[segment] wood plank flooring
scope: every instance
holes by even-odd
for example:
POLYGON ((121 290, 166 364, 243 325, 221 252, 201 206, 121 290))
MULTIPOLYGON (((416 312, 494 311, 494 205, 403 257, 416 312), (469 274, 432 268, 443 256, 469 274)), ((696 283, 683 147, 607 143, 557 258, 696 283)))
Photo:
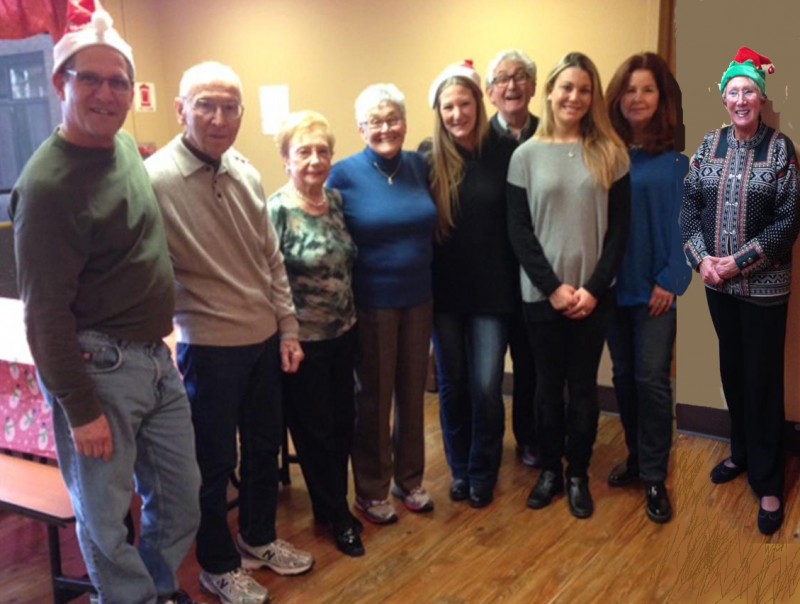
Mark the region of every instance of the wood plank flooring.
MULTIPOLYGON (((781 532, 769 539, 759 535, 756 525, 757 501, 743 477, 725 485, 713 486, 707 476, 711 467, 729 453, 727 443, 686 435, 676 435, 669 484, 675 510, 673 522, 659 526, 645 517, 642 488, 610 489, 604 482, 613 465, 624 457, 625 447, 618 417, 603 414, 590 473, 596 512, 590 520, 573 519, 563 497, 544 510, 529 510, 524 503, 539 471, 524 467, 515 457, 510 425, 506 435, 504 457, 495 503, 481 511, 448 500, 450 477, 442 449, 436 395, 426 398, 427 485, 437 504, 431 514, 415 515, 398 506, 400 522, 383 528, 367 524, 364 537, 367 555, 353 560, 338 553, 325 530, 315 525, 299 467, 292 465, 292 485, 280 492, 278 535, 315 554, 316 567, 301 577, 280 577, 267 571, 255 572, 278 604, 434 603, 439 604, 507 603, 622 604, 737 602, 767 603, 800 602, 800 511, 797 507, 799 459, 790 456, 787 463, 787 519, 781 532)), ((45 526, 12 515, 0 515, 0 601, 6 604, 39 604, 51 601, 45 526)), ((179 573, 184 588, 201 602, 216 601, 200 591, 197 579, 198 568, 191 551, 179 573)), ((80 572, 81 563, 73 529, 62 531, 65 567, 80 572)))

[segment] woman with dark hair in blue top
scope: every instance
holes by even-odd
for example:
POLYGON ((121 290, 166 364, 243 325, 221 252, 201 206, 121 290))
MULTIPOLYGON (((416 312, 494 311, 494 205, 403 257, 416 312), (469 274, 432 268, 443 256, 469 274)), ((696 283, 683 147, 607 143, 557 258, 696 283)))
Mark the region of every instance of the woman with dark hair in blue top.
POLYGON ((630 236, 621 268, 617 276, 617 303, 607 337, 613 363, 613 381, 628 450, 628 459, 614 467, 608 479, 609 486, 622 487, 642 480, 646 486, 646 512, 651 521, 663 524, 671 519, 672 509, 665 484, 672 438, 672 399, 671 370, 676 329, 676 295, 683 293, 691 278, 691 271, 683 258, 677 220, 683 197, 683 179, 688 171, 688 159, 673 149, 677 122, 678 90, 663 59, 651 52, 633 55, 619 67, 608 87, 607 100, 612 124, 630 150, 632 203, 630 236))

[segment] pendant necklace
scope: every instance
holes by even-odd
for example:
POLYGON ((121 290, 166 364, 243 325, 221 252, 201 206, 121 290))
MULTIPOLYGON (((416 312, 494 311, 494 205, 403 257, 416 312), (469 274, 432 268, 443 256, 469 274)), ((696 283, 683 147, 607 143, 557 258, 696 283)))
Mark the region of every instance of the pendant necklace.
POLYGON ((393 186, 393 179, 397 174, 402 164, 402 161, 400 161, 394 171, 390 174, 386 174, 379 166, 377 162, 372 162, 373 167, 384 177, 387 179, 389 186, 393 186))

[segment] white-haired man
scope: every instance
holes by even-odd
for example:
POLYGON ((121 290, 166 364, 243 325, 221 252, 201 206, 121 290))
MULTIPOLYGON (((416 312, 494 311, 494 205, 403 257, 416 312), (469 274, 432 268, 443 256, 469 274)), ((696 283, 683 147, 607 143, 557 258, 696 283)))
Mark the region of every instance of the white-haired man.
POLYGON ((278 483, 277 456, 283 433, 281 414, 281 371, 296 372, 304 356, 298 341, 298 325, 279 243, 269 219, 259 173, 232 146, 240 128, 243 112, 241 80, 231 68, 212 61, 190 67, 183 75, 175 105, 183 132, 145 162, 164 218, 177 287, 176 315, 178 365, 190 398, 202 484, 200 494, 201 519, 196 548, 202 586, 228 604, 256 604, 270 600, 268 591, 243 569, 266 567, 282 575, 295 575, 311 569, 313 557, 277 538, 275 523, 278 483), (237 430, 240 444, 239 534, 233 539, 227 524, 227 484, 237 465, 237 430))
MULTIPOLYGON (((487 71, 486 88, 487 96, 498 111, 490 120, 492 135, 510 138, 521 144, 532 137, 540 120, 529 111, 528 107, 536 88, 536 65, 522 50, 503 50, 492 60, 487 71)), ((540 463, 538 442, 535 426, 535 414, 533 402, 536 383, 533 355, 527 337, 527 330, 523 319, 520 296, 519 306, 512 316, 509 332, 509 345, 513 368, 512 425, 517 445, 517 453, 524 464, 533 467, 538 467, 540 463)))

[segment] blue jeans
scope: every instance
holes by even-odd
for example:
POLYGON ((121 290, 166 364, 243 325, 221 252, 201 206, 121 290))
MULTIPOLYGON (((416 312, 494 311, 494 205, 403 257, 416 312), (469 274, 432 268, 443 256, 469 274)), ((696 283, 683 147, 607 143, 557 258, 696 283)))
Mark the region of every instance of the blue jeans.
MULTIPOLYGON (((113 457, 109 462, 79 454, 75 449, 66 415, 59 404, 53 404, 53 421, 59 462, 77 519, 77 535, 90 577, 102 602, 134 604, 155 602, 157 597, 172 594, 178 587, 176 573, 195 536, 199 520, 198 496, 200 477, 194 455, 194 441, 189 406, 181 380, 172 362, 168 348, 161 342, 138 342, 120 341, 98 332, 85 331, 78 334, 78 344, 86 360, 86 371, 92 382, 112 431, 113 457), (135 489, 142 499, 140 542, 138 548, 128 543, 124 519, 131 504, 135 479, 135 489)), ((45 390, 48 400, 53 403, 53 397, 45 390)))
POLYGON ((221 574, 241 567, 241 558, 236 548, 228 526, 227 485, 237 466, 237 429, 240 445, 239 529, 244 542, 255 546, 268 544, 276 539, 275 520, 279 476, 277 458, 283 430, 281 407, 281 377, 278 335, 260 344, 228 347, 195 345, 179 343, 177 349, 178 363, 191 404, 196 443, 197 458, 202 476, 200 494, 201 520, 198 532, 196 553, 199 564, 207 572, 221 574))
POLYGON ((454 479, 466 479, 474 489, 491 490, 496 484, 502 454, 505 414, 501 388, 504 368, 504 355, 507 343, 507 317, 503 315, 474 315, 438 312, 434 314, 434 330, 433 339, 438 371, 441 419, 446 456, 454 479))
POLYGON ((607 339, 613 363, 613 382, 629 455, 628 464, 638 467, 640 476, 645 482, 662 482, 666 480, 672 436, 672 389, 670 380, 673 348, 676 334, 676 310, 672 309, 656 317, 651 317, 647 305, 615 307, 607 339))

